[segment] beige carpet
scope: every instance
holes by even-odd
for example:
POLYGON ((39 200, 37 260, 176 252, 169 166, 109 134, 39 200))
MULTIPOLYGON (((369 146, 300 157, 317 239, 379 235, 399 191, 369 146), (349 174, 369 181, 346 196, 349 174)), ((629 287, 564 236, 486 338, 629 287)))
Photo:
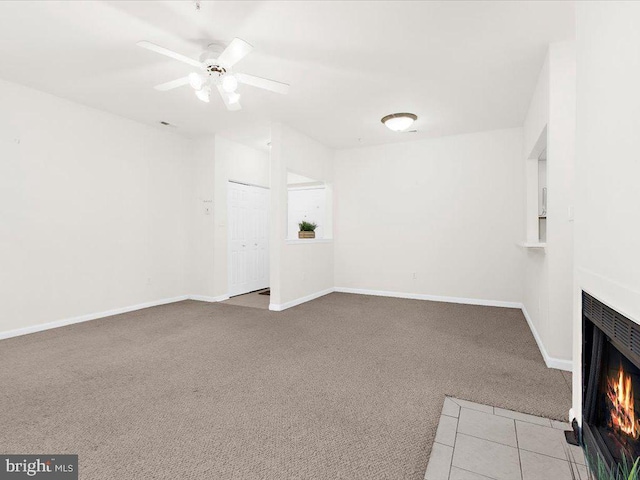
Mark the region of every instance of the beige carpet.
POLYGON ((323 479, 422 479, 445 394, 549 417, 565 418, 570 405, 570 390, 561 371, 546 368, 520 310, 352 295, 336 293, 283 312, 189 301, 149 309, 21 337, 0 341, 0 443, 3 453, 79 453, 81 479, 323 479))

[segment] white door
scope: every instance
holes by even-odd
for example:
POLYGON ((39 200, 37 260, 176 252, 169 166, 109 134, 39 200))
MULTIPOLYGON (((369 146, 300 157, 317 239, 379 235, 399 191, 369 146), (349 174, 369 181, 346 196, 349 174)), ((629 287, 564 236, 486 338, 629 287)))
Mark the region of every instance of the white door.
POLYGON ((233 296, 269 287, 269 251, 268 240, 269 230, 268 226, 269 204, 269 189, 228 182, 228 250, 229 254, 228 267, 229 295, 233 296))

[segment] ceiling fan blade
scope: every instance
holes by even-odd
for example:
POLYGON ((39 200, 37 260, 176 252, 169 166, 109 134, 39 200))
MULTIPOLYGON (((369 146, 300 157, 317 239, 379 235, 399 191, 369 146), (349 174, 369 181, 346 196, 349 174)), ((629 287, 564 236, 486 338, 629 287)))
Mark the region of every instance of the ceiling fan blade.
POLYGON ((231 42, 220 55, 218 59, 218 63, 223 66, 228 68, 233 66, 251 52, 254 46, 239 38, 234 38, 231 42))
POLYGON ((287 94, 289 90, 289 85, 284 83, 251 75, 242 73, 235 73, 234 75, 237 77, 238 81, 244 84, 260 88, 274 92, 282 94, 287 94))
POLYGON ((239 102, 240 101, 230 102, 229 94, 223 90, 222 86, 218 84, 217 88, 224 103, 228 110, 233 111, 237 111, 241 109, 242 108, 239 102))
POLYGON ((183 55, 152 43, 147 41, 141 41, 136 44, 141 47, 166 56, 190 65, 195 67, 202 68, 202 63, 196 60, 183 55))
POLYGON ((161 84, 155 86, 154 89, 160 91, 165 91, 169 90, 185 85, 189 84, 189 77, 187 76, 161 84))

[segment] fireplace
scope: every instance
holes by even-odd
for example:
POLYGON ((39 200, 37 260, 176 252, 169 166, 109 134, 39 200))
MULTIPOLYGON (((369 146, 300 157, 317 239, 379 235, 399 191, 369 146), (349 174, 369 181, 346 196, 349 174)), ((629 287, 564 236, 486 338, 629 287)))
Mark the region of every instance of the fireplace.
POLYGON ((583 408, 582 441, 590 458, 600 456, 609 467, 617 471, 617 465, 623 462, 632 463, 640 454, 640 326, 583 291, 583 350, 582 354, 583 378, 583 408))

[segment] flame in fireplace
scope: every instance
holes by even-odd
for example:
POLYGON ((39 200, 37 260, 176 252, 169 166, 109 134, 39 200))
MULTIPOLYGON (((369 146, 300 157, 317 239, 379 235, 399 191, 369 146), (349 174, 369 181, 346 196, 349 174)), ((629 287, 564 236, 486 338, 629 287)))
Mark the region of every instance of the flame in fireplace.
POLYGON ((617 378, 607 378, 607 398, 611 404, 610 413, 610 421, 609 426, 618 429, 634 439, 638 439, 640 435, 640 431, 638 419, 636 419, 634 405, 634 397, 632 389, 632 378, 623 370, 622 365, 620 365, 617 378))

